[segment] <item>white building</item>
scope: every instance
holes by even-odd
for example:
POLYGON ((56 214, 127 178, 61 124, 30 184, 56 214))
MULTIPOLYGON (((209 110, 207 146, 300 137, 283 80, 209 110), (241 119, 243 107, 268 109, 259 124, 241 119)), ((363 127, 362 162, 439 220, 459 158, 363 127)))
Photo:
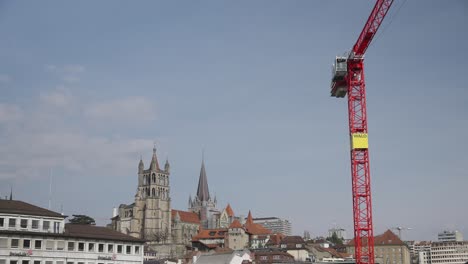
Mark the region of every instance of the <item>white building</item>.
POLYGON ((346 230, 342 228, 336 227, 335 227, 328 230, 328 236, 331 237, 333 236, 333 232, 334 233, 336 234, 338 238, 345 240, 346 238, 346 230))
POLYGON ((292 225, 290 221, 276 217, 265 217, 263 218, 254 218, 253 221, 255 223, 260 224, 264 227, 270 230, 274 233, 281 233, 286 236, 291 236, 292 232, 292 225))
POLYGON ((83 225, 65 224, 65 216, 58 213, 23 202, 12 200, 0 200, 0 264, 116 264, 120 263, 139 264, 143 263, 143 249, 144 241, 107 228, 89 225, 83 225))
POLYGON ((468 262, 468 241, 455 241, 451 242, 433 242, 431 248, 430 255, 432 264, 463 264, 468 262))
POLYGON ((438 234, 438 241, 442 242, 457 241, 463 241, 463 234, 458 231, 450 231, 444 230, 444 231, 438 234))

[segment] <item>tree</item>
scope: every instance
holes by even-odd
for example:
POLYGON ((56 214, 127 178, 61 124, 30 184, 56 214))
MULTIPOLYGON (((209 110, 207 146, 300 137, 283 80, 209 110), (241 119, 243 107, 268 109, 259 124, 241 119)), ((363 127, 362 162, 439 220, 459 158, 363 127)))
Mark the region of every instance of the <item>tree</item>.
POLYGON ((93 218, 86 215, 71 215, 74 217, 71 219, 69 219, 69 223, 72 224, 93 225, 95 225, 96 224, 94 219, 93 218))
POLYGON ((332 236, 327 238, 327 240, 331 242, 336 245, 341 245, 343 244, 343 240, 337 236, 336 232, 333 232, 332 236))

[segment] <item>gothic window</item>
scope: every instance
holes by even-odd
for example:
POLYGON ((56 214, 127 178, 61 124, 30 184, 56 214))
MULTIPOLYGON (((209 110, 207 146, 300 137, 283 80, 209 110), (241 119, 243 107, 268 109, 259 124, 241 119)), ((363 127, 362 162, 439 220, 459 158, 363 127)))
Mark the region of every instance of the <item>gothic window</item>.
POLYGON ((156 196, 156 192, 154 187, 152 190, 152 196, 155 197, 156 196))
POLYGON ((152 177, 153 183, 157 182, 156 181, 156 176, 153 172, 152 177))
POLYGON ((146 195, 149 196, 150 196, 150 189, 148 188, 146 188, 146 195))

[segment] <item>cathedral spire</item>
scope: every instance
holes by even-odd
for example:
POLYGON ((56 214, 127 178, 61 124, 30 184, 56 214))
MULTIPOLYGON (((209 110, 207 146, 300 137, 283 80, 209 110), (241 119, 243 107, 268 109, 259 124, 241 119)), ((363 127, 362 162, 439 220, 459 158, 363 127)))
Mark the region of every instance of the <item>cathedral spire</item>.
POLYGON ((159 170, 159 164, 157 159, 156 150, 156 145, 154 144, 153 150, 153 154, 150 166, 151 171, 152 170, 159 170))
POLYGON ((197 191, 197 198, 201 201, 208 201, 210 200, 210 196, 208 186, 207 179, 204 162, 204 157, 202 160, 202 164, 200 174, 197 191))
POLYGON ((140 155, 140 160, 138 168, 139 169, 139 173, 142 173, 144 169, 144 164, 141 156, 140 155))
POLYGON ((247 219, 246 224, 247 225, 253 224, 253 219, 250 209, 248 215, 247 219))

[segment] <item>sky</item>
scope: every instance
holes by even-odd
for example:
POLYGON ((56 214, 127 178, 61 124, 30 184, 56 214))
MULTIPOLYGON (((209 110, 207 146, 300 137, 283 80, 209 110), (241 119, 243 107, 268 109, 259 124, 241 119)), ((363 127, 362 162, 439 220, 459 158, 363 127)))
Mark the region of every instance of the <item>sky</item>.
MULTIPOLYGON (((102 225, 109 223, 113 207, 133 202, 137 184, 137 172, 140 155, 148 168, 155 143, 160 164, 168 159, 171 165, 171 202, 174 209, 187 210, 188 198, 196 192, 203 150, 210 192, 217 199, 220 210, 230 203, 236 215, 246 215, 250 209, 254 217, 275 216, 291 220, 295 235, 308 230, 312 236, 323 236, 331 226, 343 227, 352 236, 352 206, 347 109, 346 99, 330 98, 331 66, 335 57, 349 50, 356 40, 373 6, 374 1, 203 1, 0 1, 0 197, 8 196, 12 187, 14 198, 48 208, 68 215, 85 214, 92 216, 102 225)), ((468 3, 464 1, 414 1, 396 0, 365 57, 374 234, 399 226, 413 229, 402 232, 405 240, 435 240, 442 230, 459 230, 468 238, 468 215, 466 194, 468 183, 468 117, 468 89, 465 78, 468 71, 468 3)))

